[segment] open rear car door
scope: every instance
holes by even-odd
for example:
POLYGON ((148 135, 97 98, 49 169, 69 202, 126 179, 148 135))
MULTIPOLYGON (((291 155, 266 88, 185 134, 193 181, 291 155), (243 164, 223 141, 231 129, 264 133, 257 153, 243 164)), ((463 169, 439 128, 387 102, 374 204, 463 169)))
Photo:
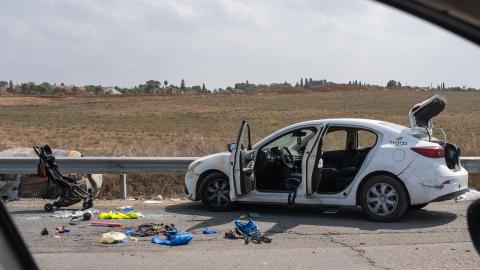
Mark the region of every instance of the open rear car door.
POLYGON ((424 101, 413 106, 409 113, 409 117, 411 128, 415 130, 420 130, 427 131, 431 136, 433 131, 432 119, 439 114, 445 109, 447 102, 445 98, 441 96, 436 95, 424 101))
POLYGON ((230 184, 234 187, 235 192, 232 198, 246 194, 255 188, 254 163, 254 152, 251 145, 251 134, 249 122, 243 119, 235 145, 229 148, 232 148, 230 160, 230 164, 232 165, 232 175, 230 184))

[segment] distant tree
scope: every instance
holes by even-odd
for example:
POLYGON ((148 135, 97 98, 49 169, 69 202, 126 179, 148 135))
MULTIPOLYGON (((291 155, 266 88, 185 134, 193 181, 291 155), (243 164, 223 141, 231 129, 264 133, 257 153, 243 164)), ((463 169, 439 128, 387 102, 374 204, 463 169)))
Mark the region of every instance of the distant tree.
POLYGON ((11 92, 13 92, 13 83, 11 79, 9 82, 9 86, 8 90, 11 92))
POLYGON ((183 78, 181 81, 180 89, 184 90, 185 88, 185 82, 183 78))
POLYGON ((206 88, 204 82, 202 85, 202 92, 206 92, 206 88))
POLYGON ((155 90, 160 88, 160 82, 155 80, 148 80, 150 81, 146 81, 145 86, 144 84, 145 92, 149 93, 153 93, 155 90))
POLYGON ((397 82, 397 86, 400 87, 402 86, 400 82, 397 82))
POLYGON ((350 80, 348 84, 351 85, 351 81, 350 80))
POLYGON ((168 86, 168 81, 166 79, 164 82, 165 87, 166 86, 168 86))
POLYGON ((397 86, 397 82, 394 80, 389 80, 387 83, 386 87, 388 88, 392 87, 396 87, 397 86))
POLYGON ((38 93, 43 94, 51 94, 53 91, 53 89, 51 85, 47 82, 43 82, 42 84, 38 85, 37 89, 38 93))
POLYGON ((300 82, 300 86, 303 86, 304 85, 303 78, 301 78, 300 82))

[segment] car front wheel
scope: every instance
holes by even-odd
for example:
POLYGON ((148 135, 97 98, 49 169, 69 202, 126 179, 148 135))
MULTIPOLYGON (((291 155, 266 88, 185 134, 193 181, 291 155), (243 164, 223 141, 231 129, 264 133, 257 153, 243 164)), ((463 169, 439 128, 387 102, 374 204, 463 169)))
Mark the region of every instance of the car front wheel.
POLYGON ((369 218, 375 221, 388 222, 397 220, 404 215, 408 207, 406 192, 402 185, 397 180, 390 176, 384 175, 380 175, 371 178, 364 184, 361 190, 361 205, 363 210, 369 218))
POLYGON ((204 204, 209 208, 216 211, 221 211, 228 210, 232 207, 232 203, 230 199, 230 190, 228 178, 224 174, 220 173, 212 173, 206 177, 202 183, 200 189, 201 193, 201 199, 204 204))

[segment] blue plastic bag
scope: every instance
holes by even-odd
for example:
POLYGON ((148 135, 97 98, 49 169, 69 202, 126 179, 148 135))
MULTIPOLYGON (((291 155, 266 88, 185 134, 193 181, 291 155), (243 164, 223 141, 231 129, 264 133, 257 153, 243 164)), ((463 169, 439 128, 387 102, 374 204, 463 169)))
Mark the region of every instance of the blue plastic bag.
POLYGON ((215 234, 218 232, 216 230, 206 229, 204 229, 203 232, 203 234, 215 234))
POLYGON ((249 219, 247 223, 243 223, 241 220, 237 220, 234 222, 237 228, 241 230, 245 235, 250 236, 255 233, 258 232, 258 228, 256 223, 251 219, 249 219))
POLYGON ((151 242, 156 244, 172 246, 184 245, 188 244, 191 240, 193 236, 189 233, 184 231, 172 231, 170 232, 166 232, 167 239, 162 239, 157 235, 153 236, 151 242))

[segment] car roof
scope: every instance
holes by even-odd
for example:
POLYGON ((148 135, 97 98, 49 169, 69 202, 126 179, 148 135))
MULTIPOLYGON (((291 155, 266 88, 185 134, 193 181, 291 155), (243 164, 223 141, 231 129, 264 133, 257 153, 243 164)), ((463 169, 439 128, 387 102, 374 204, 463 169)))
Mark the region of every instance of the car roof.
POLYGON ((399 125, 392 123, 390 123, 394 125, 387 125, 391 122, 371 119, 353 118, 329 118, 327 119, 320 119, 307 121, 296 123, 280 129, 267 136, 258 142, 253 146, 255 148, 259 145, 271 140, 281 134, 293 129, 311 126, 318 126, 323 125, 327 123, 332 124, 357 126, 369 128, 377 131, 383 133, 393 133, 397 134, 401 132, 401 129, 394 127, 399 125))

